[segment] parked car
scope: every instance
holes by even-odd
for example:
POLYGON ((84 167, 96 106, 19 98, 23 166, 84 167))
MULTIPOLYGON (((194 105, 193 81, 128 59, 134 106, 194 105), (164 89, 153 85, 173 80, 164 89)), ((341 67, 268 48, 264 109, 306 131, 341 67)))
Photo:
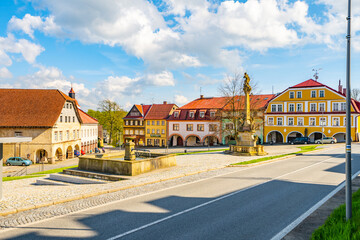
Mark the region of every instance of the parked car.
POLYGON ((306 144, 310 143, 310 141, 309 137, 298 137, 290 141, 290 144, 306 144))
POLYGON ((77 157, 81 156, 80 155, 80 151, 76 150, 74 150, 74 155, 77 157))
POLYGON ((29 160, 21 157, 11 157, 6 160, 6 165, 9 166, 28 166, 32 164, 32 161, 29 160))
POLYGON ((318 139, 314 142, 317 144, 321 144, 328 143, 332 144, 337 143, 337 139, 334 137, 323 137, 322 139, 318 139))

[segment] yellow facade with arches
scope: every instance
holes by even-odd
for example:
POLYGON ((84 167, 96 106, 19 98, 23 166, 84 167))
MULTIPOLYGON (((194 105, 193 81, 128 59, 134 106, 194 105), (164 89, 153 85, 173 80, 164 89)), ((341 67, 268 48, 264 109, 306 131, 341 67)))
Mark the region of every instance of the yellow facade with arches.
MULTIPOLYGON (((265 141, 274 143, 283 142, 288 142, 297 137, 307 136, 313 142, 324 137, 335 137, 338 142, 345 142, 346 123, 346 97, 340 83, 337 91, 317 81, 310 79, 287 89, 279 94, 269 101, 268 105, 265 111, 264 132, 265 141)), ((352 111, 351 118, 351 136, 353 141, 359 141, 359 113, 360 103, 352 99, 351 110, 352 111)))

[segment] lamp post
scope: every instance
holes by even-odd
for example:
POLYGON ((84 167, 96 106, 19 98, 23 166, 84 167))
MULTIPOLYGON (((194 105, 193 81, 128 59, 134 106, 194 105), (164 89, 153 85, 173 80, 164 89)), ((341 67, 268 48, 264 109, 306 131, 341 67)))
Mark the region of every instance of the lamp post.
POLYGON ((346 165, 346 191, 345 189, 346 197, 346 219, 349 220, 352 216, 352 193, 351 182, 352 178, 351 167, 351 107, 350 103, 351 99, 351 89, 350 82, 351 84, 350 75, 350 69, 351 57, 350 53, 351 27, 351 0, 348 0, 348 6, 347 27, 347 33, 346 37, 347 41, 347 49, 346 72, 346 165))

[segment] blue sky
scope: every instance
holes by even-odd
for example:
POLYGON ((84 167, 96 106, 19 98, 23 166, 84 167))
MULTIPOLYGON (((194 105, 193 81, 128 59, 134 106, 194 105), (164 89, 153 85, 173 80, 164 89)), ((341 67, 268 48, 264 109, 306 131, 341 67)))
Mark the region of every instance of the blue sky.
MULTIPOLYGON (((263 93, 280 92, 288 87, 311 78, 314 73, 311 69, 319 69, 319 81, 335 88, 339 79, 345 80, 346 30, 347 1, 329 0, 304 1, 266 0, 231 1, 205 0, 133 0, 129 1, 105 0, 65 0, 61 1, 39 0, 30 1, 22 0, 1 0, 0 8, 0 88, 57 88, 67 93, 72 83, 82 108, 96 109, 99 101, 108 98, 118 102, 123 108, 128 109, 132 104, 147 103, 175 102, 180 106, 200 96, 200 89, 205 96, 220 96, 218 89, 228 75, 247 71, 253 81, 257 82, 259 92, 263 93)), ((360 29, 360 4, 355 1, 353 5, 352 72, 352 87, 360 88, 359 73, 360 29)))

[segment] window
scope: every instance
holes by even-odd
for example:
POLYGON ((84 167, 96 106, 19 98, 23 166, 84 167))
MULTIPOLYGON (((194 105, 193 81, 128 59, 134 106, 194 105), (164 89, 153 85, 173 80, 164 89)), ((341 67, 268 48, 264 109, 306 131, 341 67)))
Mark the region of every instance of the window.
POLYGON ((316 92, 317 91, 313 90, 311 92, 311 98, 316 98, 316 92))
POLYGON ((325 103, 319 103, 319 110, 320 112, 324 112, 325 110, 325 103))
POLYGON ((344 120, 343 125, 346 126, 346 117, 344 117, 344 120))
POLYGON ((60 117, 60 122, 64 121, 63 120, 63 117, 61 115, 60 117))
POLYGON ((150 121, 147 121, 147 125, 150 125, 150 121))
POLYGON ((162 129, 162 134, 165 134, 165 129, 162 129))
POLYGON ((347 103, 343 102, 341 104, 341 111, 346 111, 346 104, 347 103))
POLYGON ((73 122, 75 122, 75 117, 73 115, 73 122))
POLYGON ((60 131, 59 134, 59 140, 62 141, 63 139, 62 131, 60 131))
POLYGON ((295 104, 291 103, 290 105, 289 103, 289 112, 295 112, 295 104))
POLYGON ((174 124, 173 127, 174 132, 175 131, 179 131, 179 124, 174 124))
POLYGON ((155 121, 152 121, 152 125, 154 126, 155 125, 155 121))
POLYGON ((216 131, 217 129, 217 125, 215 124, 209 124, 209 131, 216 131))
POLYGON ((300 91, 298 92, 297 93, 297 98, 302 98, 302 92, 300 91))
POLYGON ((165 125, 165 121, 162 121, 162 125, 164 126, 165 125))
POLYGON ((67 116, 65 116, 65 124, 67 121, 67 116))
POLYGON ((194 112, 190 112, 189 115, 190 118, 193 118, 194 116, 194 112))
POLYGON ((339 111, 339 104, 337 103, 333 103, 333 111, 339 111))
POLYGON ((205 112, 200 112, 200 118, 204 118, 205 114, 205 112))
POLYGON ((22 132, 16 131, 15 133, 15 137, 21 137, 22 136, 22 132))
POLYGON ((303 110, 303 104, 301 103, 297 103, 297 112, 302 112, 303 110))
POLYGON ((143 121, 139 121, 139 125, 142 126, 143 125, 143 121))
POLYGON ((147 129, 147 134, 150 134, 150 129, 147 129))
POLYGON ((157 121, 157 125, 160 125, 160 121, 157 121))
POLYGON ((310 110, 311 112, 315 112, 316 110, 316 103, 310 103, 310 110))
POLYGON ((125 134, 128 135, 129 134, 129 130, 125 130, 125 134))
POLYGON ((309 121, 309 125, 312 126, 316 126, 316 118, 312 117, 310 117, 309 121))
POLYGON ((147 139, 147 145, 150 146, 152 145, 152 139, 147 139))
POLYGON ((130 121, 130 125, 132 126, 133 125, 133 121, 130 121))
POLYGON ((66 133, 66 138, 68 141, 70 137, 69 134, 69 130, 67 130, 66 133))
POLYGON ((320 126, 326 126, 326 117, 320 117, 320 126))
POLYGON ((179 115, 179 112, 174 112, 174 116, 176 119, 179 115))
POLYGON ((186 125, 187 129, 186 127, 187 131, 193 131, 193 124, 188 124, 186 125))
POLYGON ((289 98, 292 99, 295 97, 295 93, 294 92, 290 92, 289 94, 289 98))
POLYGON ((155 129, 152 129, 151 132, 153 134, 155 134, 155 129))
POLYGON ((76 139, 76 132, 77 131, 73 130, 73 139, 76 139))
POLYGON ((340 121, 339 117, 335 117, 333 118, 333 122, 332 126, 340 126, 340 121))
POLYGON ((215 117, 215 112, 210 112, 210 116, 211 118, 215 117))
POLYGON ((78 129, 77 132, 77 138, 80 138, 79 131, 78 129))
POLYGON ((304 119, 302 117, 298 117, 297 121, 297 125, 299 126, 303 126, 304 124, 304 119))
POLYGON ((144 131, 142 130, 140 130, 140 135, 144 135, 144 131))
POLYGON ((270 117, 272 118, 268 118, 268 125, 274 125, 274 118, 270 117))
POLYGON ((324 91, 325 90, 320 90, 319 93, 319 97, 323 98, 325 94, 324 91))
POLYGON ((277 105, 273 104, 272 106, 271 104, 271 112, 276 112, 277 108, 277 105))
POLYGON ((72 108, 72 104, 69 104, 70 108, 71 110, 72 108))
POLYGON ((288 120, 288 124, 289 126, 293 126, 294 124, 294 118, 293 117, 289 117, 288 120))
POLYGON ((283 118, 277 118, 277 125, 281 126, 282 124, 283 126, 283 118))
POLYGON ((204 124, 197 124, 197 131, 204 131, 204 124))
POLYGON ((282 112, 282 107, 283 107, 280 103, 277 107, 277 111, 280 112, 282 112))
POLYGON ((139 130, 135 130, 135 135, 139 135, 139 130))
POLYGON ((128 125, 128 121, 125 121, 125 125, 128 125))
POLYGON ((138 121, 134 121, 134 125, 138 126, 136 125, 138 125, 138 121))
POLYGON ((134 134, 133 130, 131 130, 129 131, 130 135, 133 135, 134 134))
POLYGON ((56 130, 54 133, 54 140, 57 141, 58 141, 58 132, 56 130))

